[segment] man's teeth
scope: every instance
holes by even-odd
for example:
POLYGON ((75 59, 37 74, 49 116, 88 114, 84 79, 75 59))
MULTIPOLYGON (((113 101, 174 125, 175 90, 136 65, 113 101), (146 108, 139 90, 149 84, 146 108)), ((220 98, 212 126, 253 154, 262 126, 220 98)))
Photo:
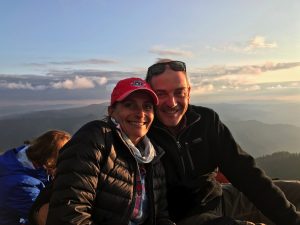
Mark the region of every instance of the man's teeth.
POLYGON ((165 110, 166 113, 171 113, 169 114, 176 113, 177 113, 178 110, 176 109, 171 109, 169 110, 165 110))

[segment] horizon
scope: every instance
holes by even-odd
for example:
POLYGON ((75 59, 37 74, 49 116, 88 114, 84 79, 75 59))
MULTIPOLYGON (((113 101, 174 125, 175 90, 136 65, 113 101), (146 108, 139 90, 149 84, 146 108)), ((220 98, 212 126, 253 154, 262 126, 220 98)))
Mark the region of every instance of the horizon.
MULTIPOLYGON (((272 125, 288 125, 295 126, 300 128, 299 114, 300 110, 300 103, 296 104, 292 103, 281 103, 277 102, 267 103, 260 103, 256 104, 252 103, 232 103, 192 102, 191 104, 199 105, 210 108, 218 113, 222 121, 227 122, 257 121, 261 123, 272 125)), ((34 104, 30 105, 26 104, 11 105, 0 108, 0 121, 4 121, 7 119, 15 119, 30 115, 33 116, 37 113, 48 113, 52 111, 58 112, 64 112, 64 110, 76 110, 87 109, 90 107, 100 107, 109 105, 109 101, 105 101, 101 102, 93 102, 89 104, 68 104, 54 104, 50 105, 40 104, 34 104)))
MULTIPOLYGON (((296 112, 300 110, 300 103, 296 107, 293 105, 290 110, 292 114, 286 113, 283 107, 271 105, 258 106, 222 104, 206 105, 205 106, 213 109, 219 114, 220 118, 229 128, 233 136, 238 140, 239 144, 256 156, 279 151, 299 152, 299 148, 300 122, 296 112)), ((96 119, 101 119, 106 115, 108 102, 103 105, 94 105, 82 107, 55 109, 42 108, 39 110, 34 106, 34 111, 29 107, 27 112, 18 111, 15 115, 10 114, 7 116, 1 116, 2 108, 0 108, 0 122, 1 129, 7 131, 1 133, 0 137, 1 141, 1 145, 3 149, 7 149, 15 143, 20 143, 29 136, 35 135, 49 129, 62 129, 74 132, 80 128, 83 124, 96 119), (31 126, 37 122, 38 126, 31 126), (20 131, 16 136, 16 129, 20 131)))
POLYGON ((1 50, 0 55, 0 106, 5 107, 14 105, 45 104, 49 105, 60 104, 73 104, 100 103, 109 99, 112 88, 118 80, 130 76, 145 77, 147 68, 159 58, 167 58, 185 61, 192 86, 191 102, 243 104, 300 103, 300 2, 296 0, 281 1, 275 0, 240 2, 231 0, 224 2, 210 2, 191 0, 188 4, 178 0, 161 2, 157 0, 149 2, 132 1, 115 3, 101 0, 85 1, 56 0, 41 2, 37 0, 19 1, 0 1, 1 50))

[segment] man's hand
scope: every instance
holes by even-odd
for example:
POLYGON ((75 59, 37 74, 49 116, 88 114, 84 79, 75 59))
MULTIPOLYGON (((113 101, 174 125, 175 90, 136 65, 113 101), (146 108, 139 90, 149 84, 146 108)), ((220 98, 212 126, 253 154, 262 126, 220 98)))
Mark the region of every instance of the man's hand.
POLYGON ((248 221, 241 221, 245 223, 240 224, 243 225, 241 224, 250 225, 266 225, 268 224, 260 223, 255 223, 248 221))

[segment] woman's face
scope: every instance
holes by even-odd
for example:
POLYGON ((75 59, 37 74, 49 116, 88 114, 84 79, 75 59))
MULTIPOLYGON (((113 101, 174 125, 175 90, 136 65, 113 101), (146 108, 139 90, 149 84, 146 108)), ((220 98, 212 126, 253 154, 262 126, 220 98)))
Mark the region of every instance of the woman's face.
POLYGON ((153 121, 154 117, 153 100, 150 95, 146 92, 141 90, 142 91, 136 91, 131 94, 127 97, 121 102, 117 102, 113 107, 109 106, 109 115, 117 121, 120 125, 123 131, 135 145, 139 142, 142 137, 146 135, 153 121))

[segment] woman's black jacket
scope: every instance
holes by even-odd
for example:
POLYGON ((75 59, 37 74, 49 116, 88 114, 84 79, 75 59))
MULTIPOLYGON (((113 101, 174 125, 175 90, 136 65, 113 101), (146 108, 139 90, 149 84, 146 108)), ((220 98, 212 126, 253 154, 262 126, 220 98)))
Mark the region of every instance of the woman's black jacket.
MULTIPOLYGON (((53 187, 53 193, 51 197, 49 212, 47 220, 47 225, 87 224, 110 225, 128 225, 135 201, 135 196, 136 190, 135 183, 138 165, 135 159, 125 144, 119 133, 110 122, 97 120, 90 122, 82 127, 63 148, 59 156, 57 174, 53 187)), ((162 150, 155 148, 157 155, 150 164, 145 164, 147 173, 146 180, 146 185, 150 206, 150 214, 145 224, 173 224, 168 219, 165 180, 164 170, 159 160, 163 154, 162 150)))

